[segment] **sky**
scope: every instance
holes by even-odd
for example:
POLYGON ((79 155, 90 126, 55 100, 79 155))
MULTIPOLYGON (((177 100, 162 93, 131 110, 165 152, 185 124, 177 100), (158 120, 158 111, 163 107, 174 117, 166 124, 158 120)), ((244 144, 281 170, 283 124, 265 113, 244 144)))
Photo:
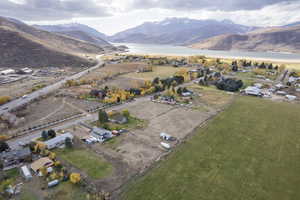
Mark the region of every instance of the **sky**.
POLYGON ((108 35, 111 35, 129 28, 134 27, 148 21, 160 21, 166 18, 176 17, 180 18, 182 17, 196 19, 213 19, 220 20, 229 19, 236 23, 251 26, 274 26, 283 25, 294 22, 300 21, 300 0, 0 0, 0 16, 12 17, 26 22, 30 24, 39 24, 43 25, 48 24, 81 23, 92 27, 108 35))

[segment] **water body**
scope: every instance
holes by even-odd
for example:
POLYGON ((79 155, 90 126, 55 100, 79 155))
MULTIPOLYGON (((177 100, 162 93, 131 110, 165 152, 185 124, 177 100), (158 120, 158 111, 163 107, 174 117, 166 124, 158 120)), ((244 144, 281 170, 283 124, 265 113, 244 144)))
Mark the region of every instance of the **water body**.
POLYGON ((234 50, 230 51, 205 50, 196 49, 180 46, 165 45, 147 44, 123 43, 113 43, 116 45, 126 45, 129 49, 129 53, 134 54, 139 54, 162 55, 169 55, 182 56, 203 55, 208 57, 231 58, 251 59, 260 60, 267 60, 278 61, 289 62, 293 63, 300 62, 300 54, 291 53, 269 52, 251 52, 234 50))

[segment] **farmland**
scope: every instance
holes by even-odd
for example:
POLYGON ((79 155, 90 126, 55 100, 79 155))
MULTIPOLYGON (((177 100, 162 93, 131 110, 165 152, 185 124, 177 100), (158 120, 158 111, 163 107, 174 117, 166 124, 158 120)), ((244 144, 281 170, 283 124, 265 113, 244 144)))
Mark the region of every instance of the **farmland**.
POLYGON ((227 199, 271 199, 275 200, 288 199, 300 199, 299 187, 300 181, 298 174, 300 163, 299 159, 300 153, 299 145, 300 141, 299 133, 300 127, 300 108, 298 104, 274 102, 248 97, 239 97, 227 110, 219 115, 205 128, 196 130, 193 137, 180 147, 164 161, 128 187, 122 197, 129 200, 142 199, 160 199, 169 200, 184 199, 195 200, 204 199, 208 200, 227 199))

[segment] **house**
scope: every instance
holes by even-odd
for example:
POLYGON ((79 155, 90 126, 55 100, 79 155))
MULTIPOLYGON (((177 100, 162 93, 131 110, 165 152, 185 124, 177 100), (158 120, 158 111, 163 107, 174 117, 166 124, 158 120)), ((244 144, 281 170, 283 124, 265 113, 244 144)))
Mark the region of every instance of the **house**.
POLYGON ((262 94, 261 89, 260 89, 256 87, 250 86, 245 89, 245 93, 248 95, 258 96, 262 96, 262 94))
POLYGON ((128 121, 127 117, 123 116, 123 115, 118 113, 118 114, 113 115, 109 120, 110 121, 113 123, 122 124, 126 124, 128 121))
POLYGON ((9 69, 1 71, 0 70, 0 74, 3 75, 14 74, 15 72, 15 70, 13 69, 9 69))
POLYGON ((36 173, 38 173, 41 168, 44 167, 48 168, 49 167, 53 166, 54 162, 50 159, 48 157, 44 157, 42 158, 41 158, 35 161, 31 164, 31 169, 36 173))
POLYGON ((27 67, 26 68, 22 68, 21 71, 26 74, 30 74, 33 73, 33 70, 27 67))
POLYGON ((23 148, 25 149, 20 149, 6 152, 2 152, 0 155, 0 159, 3 165, 3 168, 10 168, 15 167, 23 163, 24 162, 28 162, 32 160, 32 156, 31 152, 29 148, 23 148))
POLYGON ((277 95, 281 95, 284 96, 288 94, 284 91, 277 91, 276 93, 277 95))
POLYGON ((32 179, 32 175, 30 171, 26 165, 25 165, 21 167, 20 170, 21 175, 26 179, 24 180, 28 180, 27 181, 31 179, 32 179))
POLYGON ((65 144, 65 142, 66 138, 70 138, 71 140, 73 139, 73 135, 70 133, 64 133, 66 134, 62 134, 55 137, 44 142, 47 148, 47 149, 51 149, 59 147, 65 144))
POLYGON ((101 128, 94 127, 91 132, 91 135, 96 138, 101 142, 104 142, 109 139, 113 137, 113 135, 111 131, 101 128))

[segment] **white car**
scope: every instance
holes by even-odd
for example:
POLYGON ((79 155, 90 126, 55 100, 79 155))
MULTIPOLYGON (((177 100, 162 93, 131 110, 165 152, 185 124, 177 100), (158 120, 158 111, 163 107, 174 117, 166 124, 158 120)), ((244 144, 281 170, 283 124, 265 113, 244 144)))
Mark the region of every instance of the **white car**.
POLYGON ((21 97, 24 99, 28 97, 28 96, 29 95, 25 95, 21 97))

